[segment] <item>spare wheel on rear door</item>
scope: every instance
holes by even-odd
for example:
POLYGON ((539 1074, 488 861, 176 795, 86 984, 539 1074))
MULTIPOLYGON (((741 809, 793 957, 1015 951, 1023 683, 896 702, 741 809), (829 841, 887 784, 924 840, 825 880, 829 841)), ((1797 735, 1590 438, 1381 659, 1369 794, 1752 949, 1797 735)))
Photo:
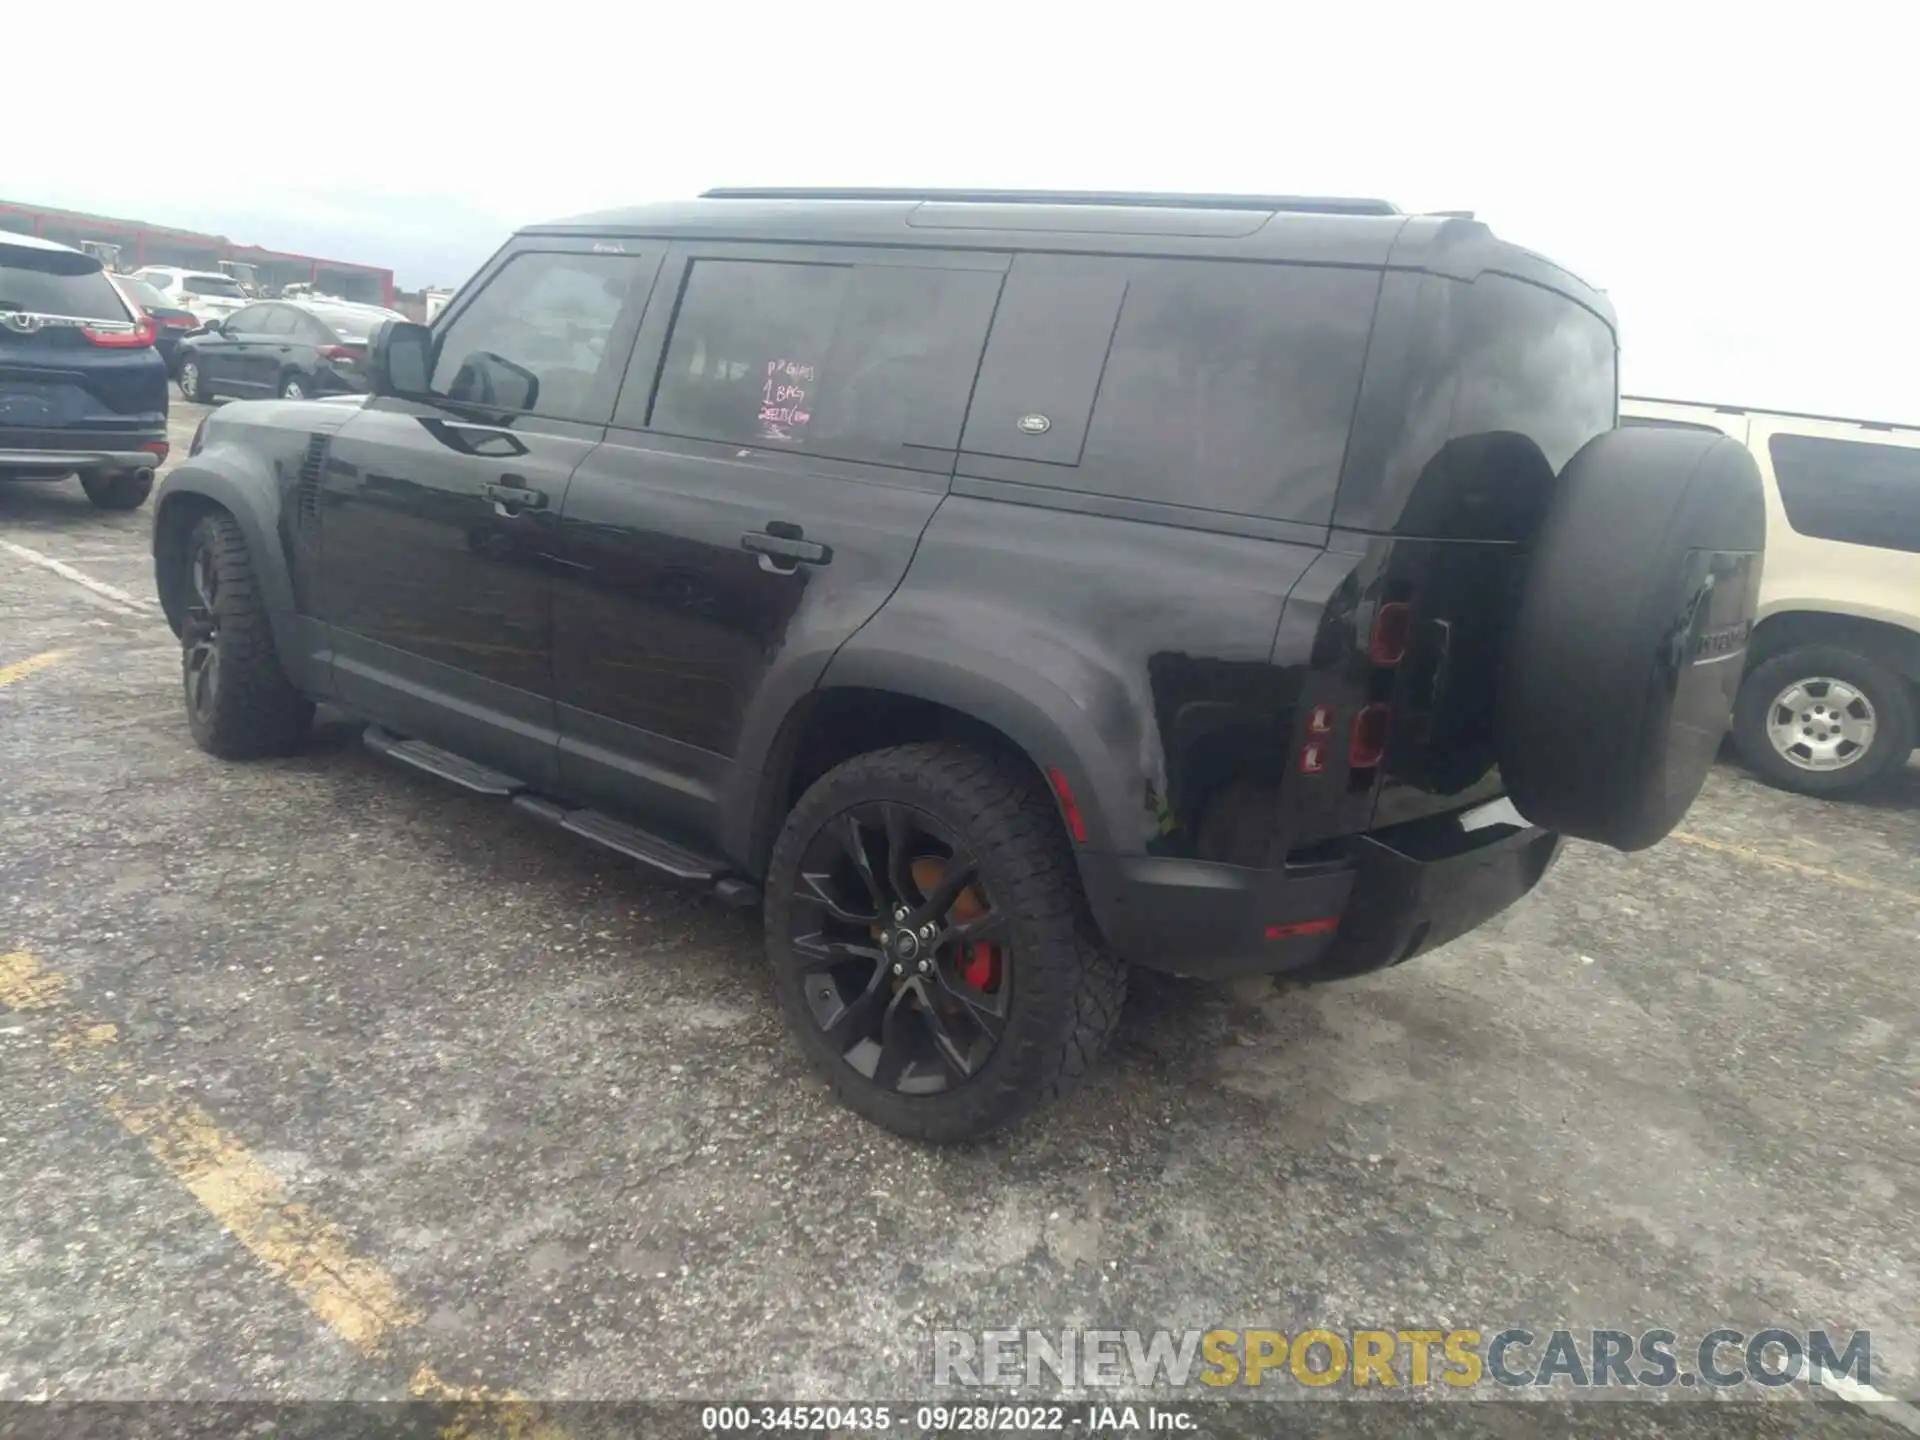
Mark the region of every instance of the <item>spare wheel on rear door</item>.
POLYGON ((1499 682, 1496 729, 1501 769, 1516 807, 1533 823, 1630 852, 1655 844, 1677 824, 1699 792, 1729 723, 1757 598, 1766 520, 1760 476, 1748 450, 1727 436, 1633 427, 1597 435, 1567 463, 1533 551, 1499 682))

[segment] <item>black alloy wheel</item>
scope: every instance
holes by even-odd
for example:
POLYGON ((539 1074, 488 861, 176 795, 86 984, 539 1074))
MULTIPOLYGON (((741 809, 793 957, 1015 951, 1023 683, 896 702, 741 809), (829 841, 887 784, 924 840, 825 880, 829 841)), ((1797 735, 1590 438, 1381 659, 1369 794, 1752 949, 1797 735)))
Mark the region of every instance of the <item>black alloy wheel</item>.
POLYGON ((825 819, 803 846, 790 911, 789 946, 808 1008, 826 1041, 849 1067, 881 1090, 915 1096, 938 1094, 973 1080, 990 1059, 1006 1030, 1015 980, 1007 923, 983 885, 980 864, 965 842, 931 814, 902 802, 880 801, 852 806, 825 819))
POLYGON ((192 719, 211 726, 220 700, 220 663, 219 568, 213 535, 200 535, 191 555, 188 571, 190 587, 181 627, 186 700, 192 719))

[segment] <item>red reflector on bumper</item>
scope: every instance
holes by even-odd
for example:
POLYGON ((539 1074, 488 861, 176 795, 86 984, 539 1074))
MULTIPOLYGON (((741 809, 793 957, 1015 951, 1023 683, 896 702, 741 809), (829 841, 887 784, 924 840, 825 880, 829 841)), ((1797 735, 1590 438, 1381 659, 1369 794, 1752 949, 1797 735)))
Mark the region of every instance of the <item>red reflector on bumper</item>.
POLYGON ((1266 927, 1265 935, 1268 940, 1278 940, 1329 933, 1338 929, 1340 918, 1336 916, 1266 927))
POLYGON ((140 449, 155 456, 156 460, 164 460, 169 452, 169 444, 165 441, 152 441, 141 444, 140 449))
POLYGON ((1058 766, 1048 767, 1047 776, 1060 802, 1067 825, 1074 840, 1084 845, 1088 840, 1088 832, 1066 777, 1058 766))

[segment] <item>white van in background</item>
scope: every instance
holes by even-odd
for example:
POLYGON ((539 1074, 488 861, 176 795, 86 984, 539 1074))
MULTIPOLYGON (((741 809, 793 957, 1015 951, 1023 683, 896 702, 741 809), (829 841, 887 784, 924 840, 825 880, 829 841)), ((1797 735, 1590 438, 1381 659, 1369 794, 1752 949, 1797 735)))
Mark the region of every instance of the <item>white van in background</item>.
POLYGON ((1906 764, 1916 744, 1916 711, 1920 709, 1920 427, 1623 396, 1620 424, 1719 430, 1746 445, 1758 464, 1767 492, 1767 538, 1759 606, 1733 723, 1733 739, 1743 759, 1766 779, 1785 788, 1823 797, 1858 790, 1906 764))

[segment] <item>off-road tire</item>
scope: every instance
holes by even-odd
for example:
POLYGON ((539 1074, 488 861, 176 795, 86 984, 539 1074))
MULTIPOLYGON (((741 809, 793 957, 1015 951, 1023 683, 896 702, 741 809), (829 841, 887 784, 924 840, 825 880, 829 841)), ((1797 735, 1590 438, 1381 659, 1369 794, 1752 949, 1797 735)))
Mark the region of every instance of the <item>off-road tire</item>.
POLYGON ((266 606, 260 592, 254 564, 240 525, 224 511, 202 516, 191 533, 185 553, 186 574, 180 579, 190 617, 183 629, 183 685, 190 729, 197 744, 212 755, 234 760, 283 755, 299 750, 309 736, 314 706, 291 685, 278 660, 266 606), (216 581, 213 610, 218 630, 211 643, 218 655, 217 681, 210 705, 195 705, 192 612, 199 602, 192 571, 204 552, 210 558, 216 581))
POLYGON ((154 481, 151 471, 124 471, 112 473, 81 472, 79 479, 88 499, 95 508, 111 511, 127 511, 136 509, 146 501, 153 487, 154 481))
POLYGON ((916 743, 863 754, 833 769, 810 787, 788 816, 775 845, 765 887, 766 944, 778 1001, 803 1050, 843 1103, 862 1117, 908 1138, 940 1143, 966 1142, 1006 1126, 1067 1092, 1094 1062, 1118 1021, 1126 989, 1126 967, 1104 947, 1090 913, 1054 801, 1019 763, 953 743, 916 743), (994 905, 1008 914, 1014 989, 1005 1031, 978 1075, 935 1095, 908 1095, 881 1088, 853 1068, 827 1043, 801 992, 801 971, 789 943, 790 915, 802 851, 821 824, 851 807, 885 800, 924 810, 969 844, 994 905))
POLYGON ((1906 762, 1916 744, 1916 722, 1913 687, 1900 675, 1854 651, 1834 645, 1808 645, 1789 650, 1758 665, 1745 677, 1737 700, 1731 733, 1736 749, 1744 762, 1767 782, 1779 788, 1813 796, 1834 797, 1872 785, 1906 762), (1857 688, 1873 708, 1877 728, 1865 755, 1842 768, 1822 771, 1797 767, 1775 749, 1767 733, 1768 711, 1774 699, 1795 680, 1826 676, 1857 688))

